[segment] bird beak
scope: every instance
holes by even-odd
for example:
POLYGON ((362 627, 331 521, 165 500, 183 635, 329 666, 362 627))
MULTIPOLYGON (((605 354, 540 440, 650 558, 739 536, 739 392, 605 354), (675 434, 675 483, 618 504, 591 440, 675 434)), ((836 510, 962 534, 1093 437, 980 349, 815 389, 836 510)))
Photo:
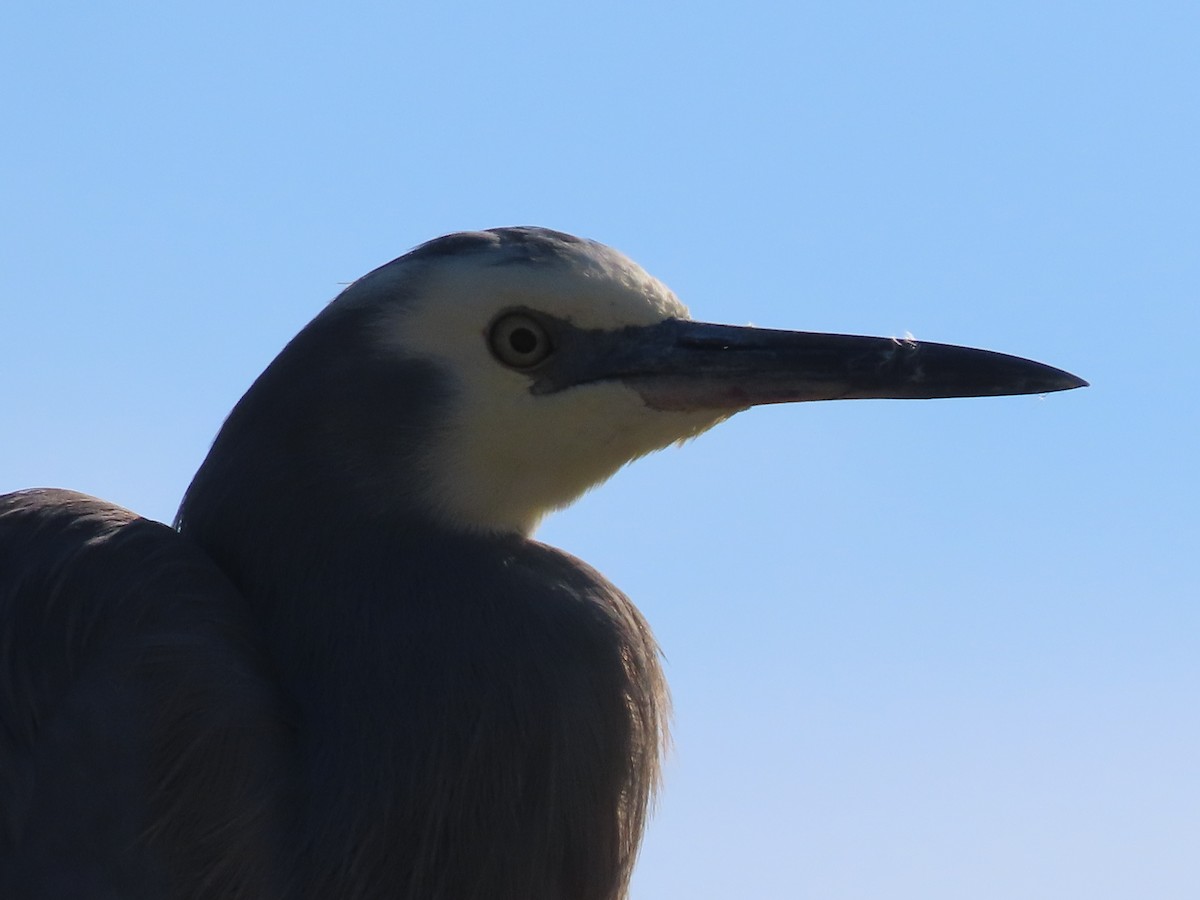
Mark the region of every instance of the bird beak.
MULTIPOLYGON (((760 404, 841 399, 884 398, 917 399, 1050 393, 1087 386, 1083 379, 1041 363, 996 352, 915 340, 761 329, 670 319, 656 325, 613 332, 576 362, 574 372, 560 371, 573 384, 602 380, 620 380, 637 390, 649 406, 662 410, 737 410, 760 404)), ((568 387, 557 378, 545 379, 533 389, 540 393, 568 387)))

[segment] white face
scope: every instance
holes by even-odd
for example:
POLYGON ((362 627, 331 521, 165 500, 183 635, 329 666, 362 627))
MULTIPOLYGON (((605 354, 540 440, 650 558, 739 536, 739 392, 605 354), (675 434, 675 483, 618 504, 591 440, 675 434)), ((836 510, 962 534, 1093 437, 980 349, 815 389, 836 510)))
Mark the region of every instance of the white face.
POLYGON ((427 503, 450 526, 474 531, 531 533, 545 513, 569 503, 631 460, 702 432, 731 414, 718 411, 667 412, 650 409, 636 391, 617 381, 595 382, 541 395, 530 393, 531 375, 498 362, 489 345, 489 328, 501 313, 516 308, 539 311, 587 330, 610 330, 654 324, 668 318, 688 318, 687 310, 665 286, 619 253, 594 243, 575 260, 535 265, 497 265, 487 254, 439 261, 421 281, 421 295, 384 322, 383 340, 398 352, 434 363, 455 382, 454 404, 431 439, 424 461, 427 503))

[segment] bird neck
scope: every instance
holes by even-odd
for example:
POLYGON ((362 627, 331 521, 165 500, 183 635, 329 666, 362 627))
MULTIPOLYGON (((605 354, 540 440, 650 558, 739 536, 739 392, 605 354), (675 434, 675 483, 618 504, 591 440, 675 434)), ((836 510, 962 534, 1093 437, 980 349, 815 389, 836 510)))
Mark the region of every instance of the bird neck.
POLYGON ((296 722, 294 756, 296 877, 310 896, 334 896, 348 871, 369 872, 383 894, 412 898, 509 897, 531 900, 613 900, 624 895, 658 769, 668 704, 653 637, 633 605, 594 571, 567 555, 519 537, 453 534, 414 518, 352 515, 332 503, 313 509, 314 494, 280 515, 280 504, 234 503, 191 491, 181 515, 182 532, 207 550, 253 606, 271 662, 296 722))

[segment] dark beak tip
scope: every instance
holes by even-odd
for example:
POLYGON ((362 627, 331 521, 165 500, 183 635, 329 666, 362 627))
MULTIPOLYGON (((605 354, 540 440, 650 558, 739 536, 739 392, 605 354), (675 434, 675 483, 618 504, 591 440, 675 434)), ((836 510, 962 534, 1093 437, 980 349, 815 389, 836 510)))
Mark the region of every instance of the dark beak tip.
POLYGON ((1086 380, 1062 370, 1055 384, 1050 390, 1052 392, 1071 390, 1082 388, 1089 387, 1090 383, 1086 380))

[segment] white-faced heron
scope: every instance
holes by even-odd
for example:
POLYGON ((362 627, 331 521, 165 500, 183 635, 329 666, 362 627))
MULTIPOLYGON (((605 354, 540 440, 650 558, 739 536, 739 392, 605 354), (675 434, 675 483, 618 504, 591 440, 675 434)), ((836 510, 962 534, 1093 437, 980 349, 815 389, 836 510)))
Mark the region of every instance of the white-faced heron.
POLYGON ((612 900, 624 896, 658 774, 665 727, 665 687, 652 634, 631 601, 583 562, 529 538, 538 521, 639 456, 700 433, 740 410, 762 403, 877 397, 914 398, 1041 393, 1083 386, 1081 379, 1035 362, 986 351, 906 340, 792 332, 697 323, 669 290, 624 256, 597 243, 538 228, 506 228, 435 239, 353 283, 290 342, 233 409, 183 499, 174 530, 97 499, 61 490, 28 490, 0 498, 0 898, 408 898, 412 900, 612 900))

